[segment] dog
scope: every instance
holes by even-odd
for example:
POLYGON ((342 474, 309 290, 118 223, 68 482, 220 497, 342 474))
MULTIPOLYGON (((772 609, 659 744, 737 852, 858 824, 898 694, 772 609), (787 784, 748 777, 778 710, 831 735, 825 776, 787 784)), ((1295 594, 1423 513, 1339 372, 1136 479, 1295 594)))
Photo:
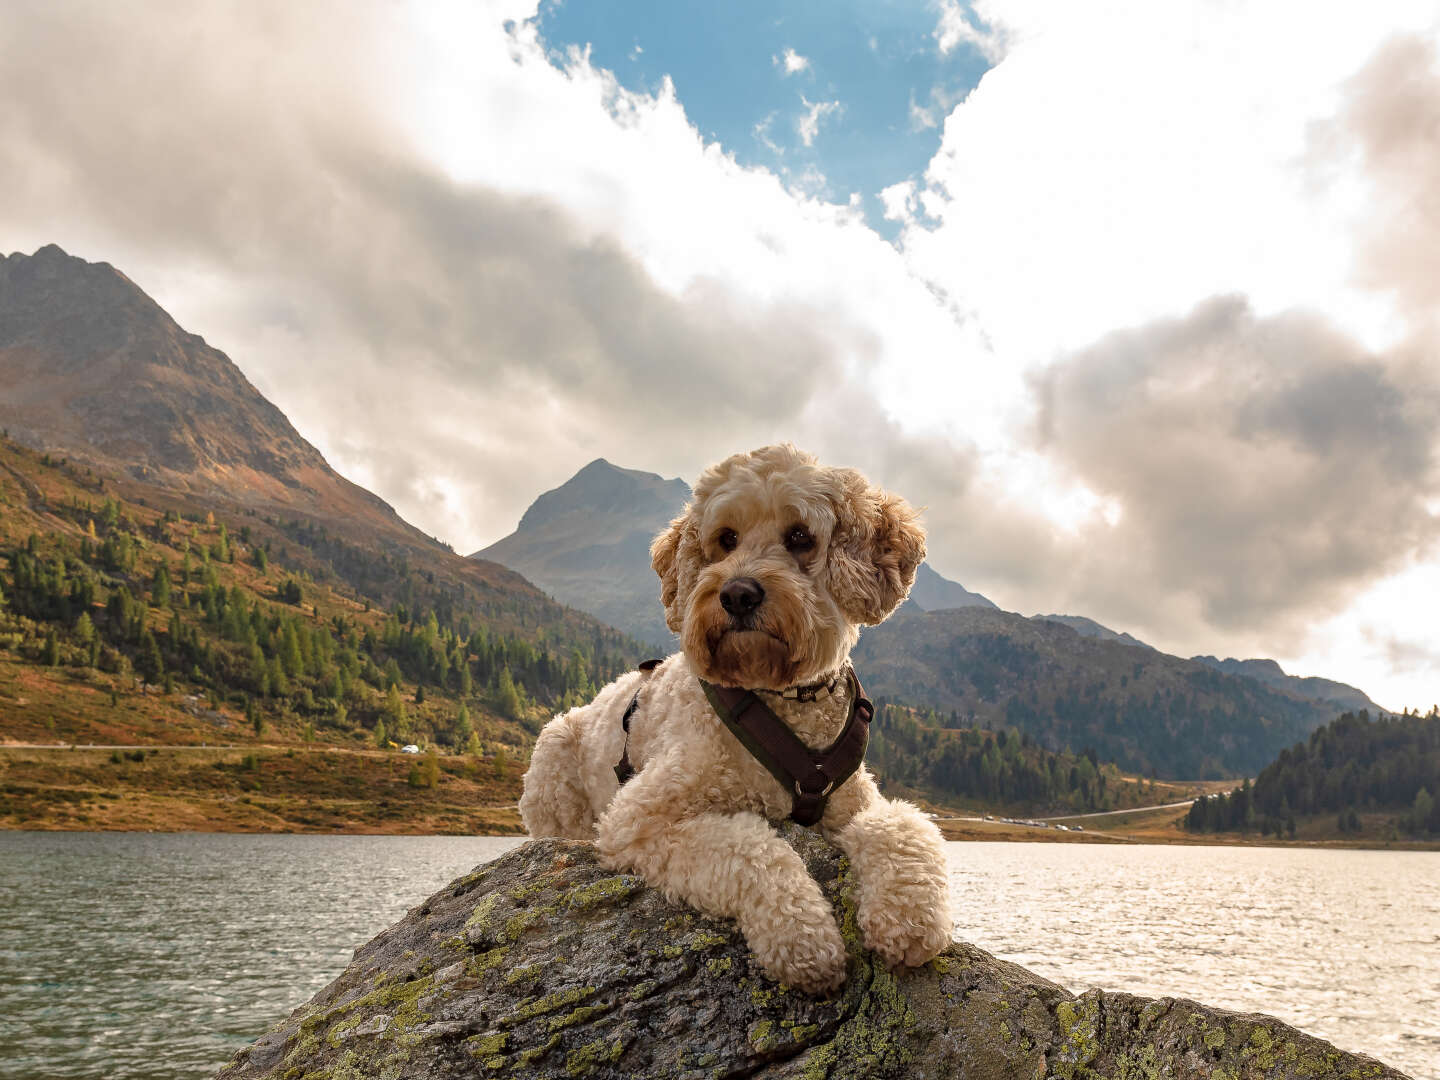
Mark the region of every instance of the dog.
MULTIPOLYGON (((834 991, 846 980, 846 951, 829 903, 799 857, 770 824, 797 815, 799 784, 792 791, 734 734, 710 696, 748 690, 812 752, 830 746, 853 727, 852 716, 864 702, 847 660, 862 626, 882 622, 907 596, 925 551, 925 537, 914 510, 902 499, 871 486, 857 470, 821 466, 814 457, 786 443, 732 456, 702 473, 690 502, 650 547, 667 622, 683 646, 651 672, 630 672, 604 688, 591 703, 554 717, 537 737, 519 808, 529 835, 593 840, 606 867, 638 874, 674 899, 712 916, 735 919, 762 968, 774 979, 816 995, 834 991)), ((865 944, 892 967, 917 966, 933 958, 952 938, 946 858, 938 828, 911 804, 884 799, 862 764, 812 806, 821 832, 843 850, 855 873, 858 924, 865 944)))

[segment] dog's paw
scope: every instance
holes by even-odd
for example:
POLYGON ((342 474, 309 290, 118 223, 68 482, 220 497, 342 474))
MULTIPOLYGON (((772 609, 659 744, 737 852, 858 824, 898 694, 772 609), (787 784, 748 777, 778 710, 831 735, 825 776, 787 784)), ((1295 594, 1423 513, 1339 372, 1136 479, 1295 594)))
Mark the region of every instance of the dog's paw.
POLYGON ((880 902, 861 906, 857 919, 864 944, 879 956, 890 968, 920 966, 936 956, 951 941, 952 925, 947 904, 937 897, 937 901, 926 907, 908 907, 880 902))
POLYGON ((822 995, 838 989, 845 981, 847 973, 847 959, 843 939, 837 925, 827 909, 823 918, 805 926, 792 924, 786 934, 749 940, 750 947, 768 975, 780 982, 814 995, 822 995))

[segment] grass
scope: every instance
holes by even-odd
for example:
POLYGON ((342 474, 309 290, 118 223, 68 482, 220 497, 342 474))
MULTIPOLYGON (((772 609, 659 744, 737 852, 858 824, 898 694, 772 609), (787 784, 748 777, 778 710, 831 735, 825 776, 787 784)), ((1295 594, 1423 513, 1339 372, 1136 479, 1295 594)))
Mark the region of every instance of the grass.
POLYGON ((435 788, 414 788, 407 779, 415 757, 392 752, 329 748, 156 746, 140 751, 99 748, 27 748, 0 745, 0 829, 441 834, 514 834, 522 831, 516 806, 520 789, 521 768, 510 764, 499 777, 493 762, 461 757, 442 758, 435 788))

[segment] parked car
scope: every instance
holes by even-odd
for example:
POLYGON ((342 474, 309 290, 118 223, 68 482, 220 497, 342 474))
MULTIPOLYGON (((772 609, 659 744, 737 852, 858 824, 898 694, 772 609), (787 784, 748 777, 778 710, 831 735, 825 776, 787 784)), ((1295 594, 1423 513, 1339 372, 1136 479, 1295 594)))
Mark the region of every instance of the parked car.
POLYGON ((401 752, 407 754, 418 754, 422 752, 417 744, 407 744, 401 748, 401 752))

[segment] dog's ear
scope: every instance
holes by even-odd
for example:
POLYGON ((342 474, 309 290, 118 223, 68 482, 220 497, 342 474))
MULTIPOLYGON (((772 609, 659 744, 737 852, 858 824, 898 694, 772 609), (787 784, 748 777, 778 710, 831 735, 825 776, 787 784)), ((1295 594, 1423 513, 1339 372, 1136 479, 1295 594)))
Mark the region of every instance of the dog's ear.
POLYGON ((861 478, 859 491, 852 485, 837 507, 837 523, 828 554, 828 585, 830 593, 850 621, 871 626, 884 620, 908 595, 918 567, 925 556, 925 533, 915 510, 903 499, 866 485, 861 478))
POLYGON ((662 582, 661 601, 665 611, 667 627, 678 634, 683 631, 685 603, 695 579, 694 554, 697 547, 696 530, 689 507, 674 519, 667 528, 654 538, 650 550, 652 567, 662 582))

